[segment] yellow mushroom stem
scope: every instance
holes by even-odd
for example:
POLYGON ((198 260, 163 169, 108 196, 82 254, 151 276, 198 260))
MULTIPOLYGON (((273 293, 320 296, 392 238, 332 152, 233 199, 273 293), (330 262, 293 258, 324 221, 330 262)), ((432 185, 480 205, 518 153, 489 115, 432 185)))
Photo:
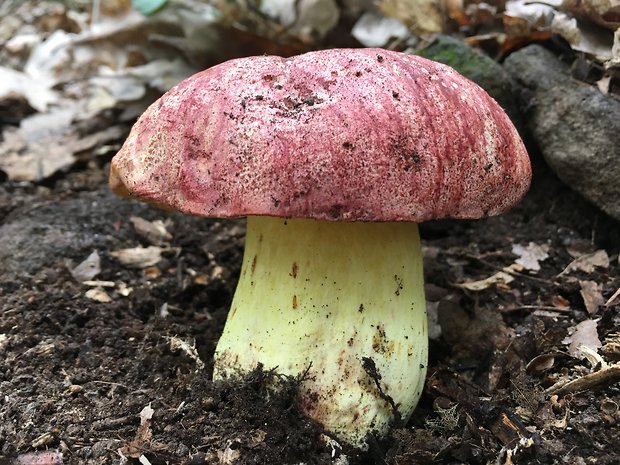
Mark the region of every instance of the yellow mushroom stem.
POLYGON ((216 348, 214 378, 221 379, 251 372, 260 362, 266 370, 275 368, 278 373, 297 376, 307 373, 301 385, 299 403, 302 410, 341 440, 362 448, 368 432, 385 435, 396 415, 406 420, 413 410, 422 392, 426 369, 428 348, 421 247, 416 223, 401 222, 335 222, 307 219, 289 219, 253 216, 248 218, 245 250, 241 274, 223 334, 216 348))

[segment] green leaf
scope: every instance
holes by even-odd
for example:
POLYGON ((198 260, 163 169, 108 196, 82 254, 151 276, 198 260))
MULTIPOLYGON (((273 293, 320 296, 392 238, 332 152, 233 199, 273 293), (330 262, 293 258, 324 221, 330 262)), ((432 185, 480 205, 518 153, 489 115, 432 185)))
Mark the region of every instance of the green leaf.
POLYGON ((168 0, 132 0, 133 6, 141 13, 146 16, 152 15, 164 7, 168 0))

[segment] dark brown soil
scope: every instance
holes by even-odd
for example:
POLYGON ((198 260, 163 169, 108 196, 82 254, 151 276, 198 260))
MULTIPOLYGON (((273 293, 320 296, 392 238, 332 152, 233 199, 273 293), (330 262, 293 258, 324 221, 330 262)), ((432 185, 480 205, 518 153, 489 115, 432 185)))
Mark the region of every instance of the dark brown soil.
POLYGON ((295 409, 296 380, 289 380, 279 395, 265 394, 269 379, 277 374, 257 372, 236 383, 211 383, 212 355, 232 297, 241 262, 244 221, 214 221, 166 213, 110 194, 106 186, 106 165, 81 167, 44 185, 0 183, 0 463, 91 464, 132 463, 171 464, 476 464, 620 464, 620 388, 617 377, 601 385, 588 385, 583 390, 556 395, 544 391, 561 378, 578 379, 598 368, 568 354, 564 340, 579 321, 597 319, 602 357, 610 364, 620 359, 611 340, 620 327, 620 297, 590 316, 584 305, 579 280, 597 282, 606 301, 619 287, 620 227, 559 183, 536 158, 533 190, 519 207, 500 217, 474 222, 445 221, 422 226, 426 255, 427 293, 443 333, 431 340, 431 356, 426 391, 413 417, 406 425, 397 425, 388 439, 369 438, 369 451, 341 450, 295 409), (122 266, 109 252, 148 244, 129 221, 131 216, 166 221, 172 237, 160 263, 143 270, 122 266), (486 278, 514 262, 513 244, 548 244, 550 253, 539 272, 514 272, 514 281, 473 293, 454 284, 486 278), (112 301, 100 303, 85 295, 92 288, 75 281, 70 271, 95 250, 101 258, 101 272, 94 279, 115 283, 102 289, 112 301), (572 260, 569 249, 607 250, 610 266, 559 275, 572 260), (186 352, 170 347, 174 338, 194 343, 204 369, 186 352), (543 353, 548 365, 527 364, 543 353), (148 405, 153 411, 150 421, 145 415, 148 405))

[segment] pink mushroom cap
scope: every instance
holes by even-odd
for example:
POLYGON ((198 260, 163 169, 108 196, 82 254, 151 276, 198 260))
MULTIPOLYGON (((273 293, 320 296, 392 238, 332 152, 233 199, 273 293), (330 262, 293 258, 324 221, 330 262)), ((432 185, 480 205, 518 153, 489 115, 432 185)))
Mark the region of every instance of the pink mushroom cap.
POLYGON ((167 92, 140 117, 123 146, 113 160, 110 181, 114 191, 165 207, 196 215, 220 217, 259 215, 350 221, 422 221, 441 218, 475 218, 499 214, 518 202, 530 186, 531 170, 528 154, 513 124, 503 110, 485 91, 447 66, 417 56, 377 49, 332 49, 292 57, 262 56, 231 60, 194 75, 167 92))

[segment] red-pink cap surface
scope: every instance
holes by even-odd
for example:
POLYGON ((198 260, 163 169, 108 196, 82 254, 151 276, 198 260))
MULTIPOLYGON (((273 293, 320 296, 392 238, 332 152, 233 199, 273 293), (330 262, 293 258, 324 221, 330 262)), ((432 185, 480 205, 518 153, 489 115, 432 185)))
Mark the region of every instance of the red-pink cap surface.
POLYGON ((112 163, 111 184, 115 190, 158 205, 197 215, 220 217, 263 215, 353 221, 421 221, 439 218, 474 218, 501 213, 519 201, 529 187, 531 174, 530 162, 520 137, 504 111, 485 91, 447 66, 416 56, 376 49, 337 49, 309 53, 287 59, 270 55, 228 61, 188 78, 159 99, 142 115, 112 163))

